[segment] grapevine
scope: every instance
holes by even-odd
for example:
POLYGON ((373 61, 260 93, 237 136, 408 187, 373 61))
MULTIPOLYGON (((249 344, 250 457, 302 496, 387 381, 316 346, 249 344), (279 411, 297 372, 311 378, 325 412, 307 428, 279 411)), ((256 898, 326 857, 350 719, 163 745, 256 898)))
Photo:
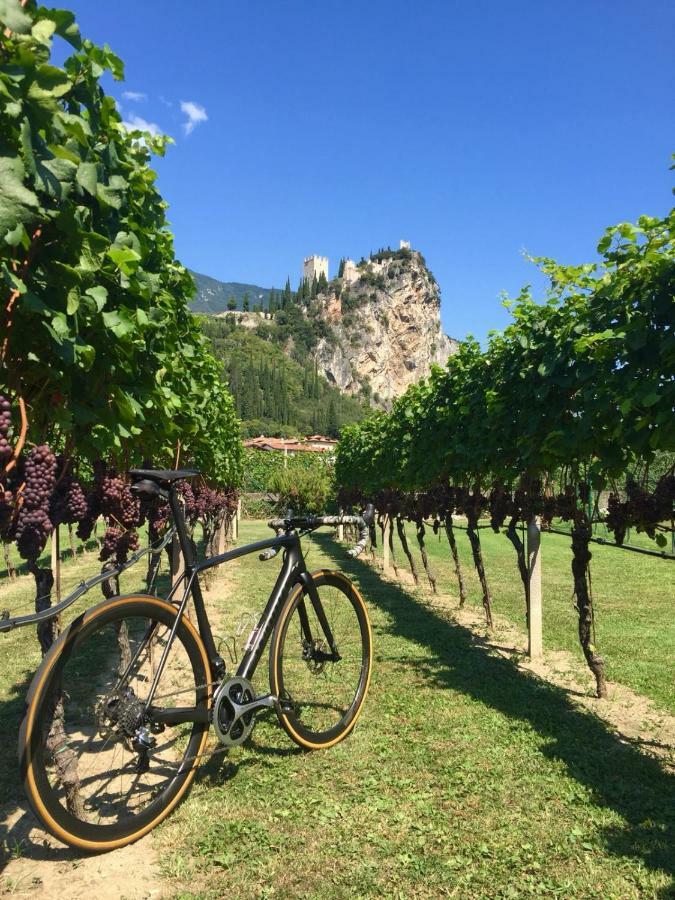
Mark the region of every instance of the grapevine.
POLYGON ((484 349, 472 338, 465 341, 443 370, 438 368, 394 402, 391 413, 379 413, 343 430, 335 464, 342 506, 372 501, 381 512, 393 516, 402 514, 416 523, 429 518, 445 523, 462 600, 465 595, 452 522, 453 514, 466 516, 475 566, 481 582, 487 622, 491 623, 490 594, 482 561, 479 520, 488 513, 493 530, 503 530, 515 548, 526 595, 528 574, 517 526, 539 516, 548 524, 556 517, 571 523, 574 584, 582 649, 595 676, 599 696, 605 693, 603 662, 591 642, 592 604, 589 570, 594 498, 609 489, 605 523, 620 545, 631 526, 665 546, 664 529, 673 528, 675 480, 672 464, 651 484, 646 474, 675 450, 675 361, 672 338, 675 331, 675 210, 662 219, 643 217, 635 224, 610 227, 599 243, 600 263, 568 268, 545 258, 537 261, 552 284, 545 304, 535 302, 527 289, 512 304, 513 320, 503 333, 493 333, 484 349))

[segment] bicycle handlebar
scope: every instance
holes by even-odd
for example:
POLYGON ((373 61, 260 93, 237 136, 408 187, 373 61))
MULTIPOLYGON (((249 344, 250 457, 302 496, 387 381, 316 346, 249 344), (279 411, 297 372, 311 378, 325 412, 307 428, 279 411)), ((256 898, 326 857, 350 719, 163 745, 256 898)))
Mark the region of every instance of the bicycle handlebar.
MULTIPOLYGON (((325 526, 337 526, 347 524, 356 525, 359 529, 359 537, 356 544, 346 552, 348 556, 354 558, 360 555, 365 549, 369 534, 369 528, 374 519, 374 507, 370 503, 366 507, 362 516, 349 515, 327 516, 291 517, 269 520, 268 526, 278 532, 297 529, 310 531, 325 526)), ((264 561, 274 558, 278 553, 280 548, 270 548, 259 554, 259 560, 264 561)))

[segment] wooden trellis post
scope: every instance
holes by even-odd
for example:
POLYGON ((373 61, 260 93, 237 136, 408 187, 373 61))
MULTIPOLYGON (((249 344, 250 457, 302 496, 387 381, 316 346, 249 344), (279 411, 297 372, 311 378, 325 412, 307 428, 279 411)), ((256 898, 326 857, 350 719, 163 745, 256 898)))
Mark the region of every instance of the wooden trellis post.
POLYGON ((529 617, 528 640, 528 654, 531 659, 541 659, 543 652, 542 617, 541 559, 541 537, 539 518, 533 517, 528 525, 527 538, 528 572, 528 597, 529 617))
MULTIPOLYGON (((337 535, 338 541, 342 542, 344 539, 344 524, 340 523, 337 528, 337 535)), ((339 516, 342 517, 344 513, 344 509, 340 507, 339 510, 339 516)))
POLYGON ((53 573, 55 590, 57 603, 61 601, 61 587, 60 564, 60 552, 59 529, 58 526, 51 532, 51 568, 53 573))

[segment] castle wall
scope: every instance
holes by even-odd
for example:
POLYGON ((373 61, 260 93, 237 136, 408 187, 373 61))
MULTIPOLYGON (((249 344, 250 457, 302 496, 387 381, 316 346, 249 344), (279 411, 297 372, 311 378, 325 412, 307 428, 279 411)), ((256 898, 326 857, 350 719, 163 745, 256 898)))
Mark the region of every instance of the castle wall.
POLYGON ((350 259, 346 259, 344 263, 342 279, 344 284, 351 284, 358 280, 359 274, 358 270, 354 261, 350 259))
POLYGON ((304 259, 303 270, 303 276, 306 281, 311 281, 319 278, 322 273, 328 281, 328 267, 329 261, 327 257, 314 255, 304 259))

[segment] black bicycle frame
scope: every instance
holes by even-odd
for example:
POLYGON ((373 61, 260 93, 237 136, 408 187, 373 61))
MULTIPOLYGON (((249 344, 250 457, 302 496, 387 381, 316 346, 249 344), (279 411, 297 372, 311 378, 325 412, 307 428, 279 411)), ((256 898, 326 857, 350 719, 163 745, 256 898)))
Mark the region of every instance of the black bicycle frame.
MULTIPOLYGON (((253 676, 285 601, 294 585, 299 584, 306 589, 331 652, 332 658, 338 658, 331 630, 312 577, 306 567, 300 544, 300 536, 294 531, 230 550, 197 563, 179 502, 174 490, 170 490, 169 500, 184 561, 185 569, 183 577, 187 582, 183 596, 178 606, 177 616, 162 654, 146 703, 146 709, 156 721, 174 724, 181 722, 203 720, 207 711, 195 708, 170 708, 162 709, 151 707, 153 697, 161 676, 179 623, 191 594, 194 601, 199 631, 209 658, 212 680, 221 679, 225 673, 225 663, 217 651, 198 578, 200 573, 243 556, 273 548, 284 551, 283 564, 260 620, 249 636, 236 675, 250 680, 253 676)), ((312 641, 309 619, 303 601, 298 611, 306 641, 312 641)))

